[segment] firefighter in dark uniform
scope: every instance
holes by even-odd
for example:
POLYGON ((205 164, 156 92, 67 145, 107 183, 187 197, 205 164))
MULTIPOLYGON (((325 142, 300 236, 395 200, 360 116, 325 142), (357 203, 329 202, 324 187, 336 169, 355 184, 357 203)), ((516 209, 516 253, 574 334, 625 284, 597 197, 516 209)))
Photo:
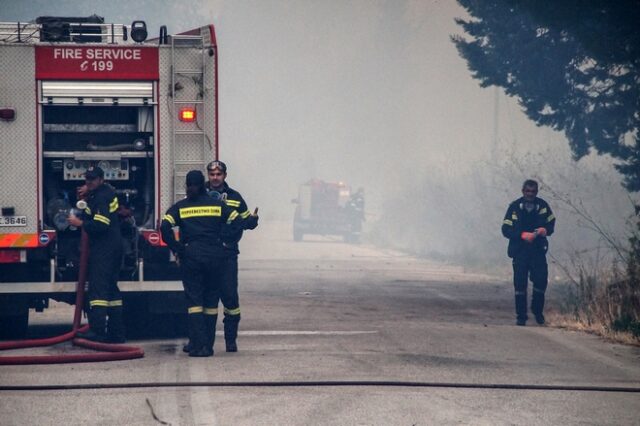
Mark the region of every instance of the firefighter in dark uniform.
POLYGON ((555 217, 548 203, 537 197, 538 189, 538 183, 534 180, 525 180, 522 189, 523 196, 510 204, 505 215, 502 226, 502 234, 509 239, 508 250, 508 256, 513 259, 515 302, 517 325, 524 326, 528 318, 527 311, 527 290, 529 277, 533 284, 532 290, 531 311, 534 315, 537 323, 542 325, 546 322, 543 313, 545 298, 545 293, 548 282, 548 268, 546 258, 546 253, 548 249, 548 242, 547 238, 553 234, 555 226, 555 217))
POLYGON ((214 343, 220 293, 220 285, 225 253, 223 242, 232 237, 242 225, 238 213, 222 202, 207 195, 204 185, 205 181, 204 175, 199 170, 191 170, 186 177, 187 198, 179 201, 168 209, 160 225, 163 239, 178 258, 188 307, 189 356, 196 357, 212 356, 214 343), (180 241, 176 240, 173 230, 174 226, 180 226, 180 241))
POLYGON ((351 195, 345 207, 348 219, 350 223, 352 236, 356 241, 359 240, 362 228, 362 224, 365 220, 364 207, 365 200, 364 199, 364 189, 359 187, 356 192, 351 195))
POLYGON ((221 293, 221 298, 224 309, 224 331, 226 348, 226 352, 237 352, 237 338, 239 322, 241 318, 240 312, 238 288, 238 257, 239 251, 238 244, 242 236, 243 230, 247 229, 251 230, 256 228, 258 224, 257 207, 253 214, 249 211, 245 201, 239 192, 229 187, 225 180, 227 176, 227 165, 220 161, 212 161, 207 166, 208 180, 206 188, 210 196, 221 200, 239 214, 242 221, 242 226, 230 240, 225 243, 225 251, 226 255, 223 266, 223 277, 221 293))
POLYGON ((117 283, 123 255, 123 245, 118 214, 119 203, 113 188, 104 182, 104 171, 99 167, 90 167, 85 174, 85 185, 87 193, 87 206, 83 212, 82 219, 70 214, 68 220, 70 225, 80 227, 88 234, 89 240, 88 278, 89 284, 88 292, 89 306, 88 317, 90 329, 87 333, 81 333, 77 336, 98 342, 123 343, 125 339, 122 298, 117 283))

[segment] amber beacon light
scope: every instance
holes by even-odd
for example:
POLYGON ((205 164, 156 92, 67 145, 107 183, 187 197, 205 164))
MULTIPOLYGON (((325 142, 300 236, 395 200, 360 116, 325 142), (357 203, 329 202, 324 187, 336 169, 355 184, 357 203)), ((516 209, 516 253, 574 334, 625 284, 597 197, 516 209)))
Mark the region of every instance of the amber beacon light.
POLYGON ((179 117, 180 121, 185 122, 194 122, 196 119, 196 110, 193 108, 182 108, 179 113, 179 117))

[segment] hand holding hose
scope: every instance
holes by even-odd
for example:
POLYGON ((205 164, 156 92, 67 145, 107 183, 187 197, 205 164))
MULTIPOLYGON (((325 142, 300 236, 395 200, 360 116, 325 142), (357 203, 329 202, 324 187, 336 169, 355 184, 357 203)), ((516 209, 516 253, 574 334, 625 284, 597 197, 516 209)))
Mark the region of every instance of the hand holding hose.
POLYGON ((72 226, 77 227, 77 228, 82 227, 83 223, 83 221, 77 217, 72 213, 71 212, 67 218, 67 222, 72 226))

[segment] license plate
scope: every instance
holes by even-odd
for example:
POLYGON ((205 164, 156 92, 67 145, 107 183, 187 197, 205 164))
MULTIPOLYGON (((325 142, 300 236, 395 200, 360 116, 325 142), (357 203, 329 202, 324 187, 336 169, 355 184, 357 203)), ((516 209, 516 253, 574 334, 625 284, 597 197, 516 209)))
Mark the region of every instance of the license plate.
POLYGON ((0 216, 0 227, 3 226, 27 226, 27 217, 25 216, 0 216))

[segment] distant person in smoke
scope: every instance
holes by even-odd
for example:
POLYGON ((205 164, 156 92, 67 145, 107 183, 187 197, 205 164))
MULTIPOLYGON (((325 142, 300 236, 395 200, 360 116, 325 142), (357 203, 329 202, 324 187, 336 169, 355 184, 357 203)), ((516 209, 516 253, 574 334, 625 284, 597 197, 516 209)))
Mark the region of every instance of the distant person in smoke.
POLYGON ((346 205, 346 210, 351 223, 352 228, 352 232, 359 236, 362 229, 362 224, 365 220, 364 207, 365 202, 364 195, 364 188, 360 187, 350 197, 346 205))
POLYGON ((513 279, 515 291, 515 305, 517 320, 516 325, 525 326, 528 319, 527 310, 527 292, 529 277, 533 284, 532 288, 531 311, 534 315, 536 321, 540 326, 546 322, 543 313, 545 298, 545 293, 548 282, 548 268, 546 257, 548 246, 547 238, 553 234, 555 226, 555 217, 546 201, 537 197, 538 189, 538 182, 529 179, 524 182, 522 188, 522 196, 510 204, 504 217, 502 225, 502 233, 504 237, 509 239, 508 250, 508 256, 513 259, 513 279))

